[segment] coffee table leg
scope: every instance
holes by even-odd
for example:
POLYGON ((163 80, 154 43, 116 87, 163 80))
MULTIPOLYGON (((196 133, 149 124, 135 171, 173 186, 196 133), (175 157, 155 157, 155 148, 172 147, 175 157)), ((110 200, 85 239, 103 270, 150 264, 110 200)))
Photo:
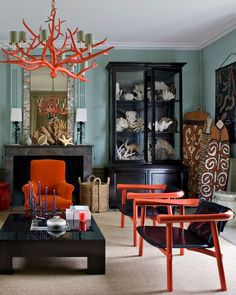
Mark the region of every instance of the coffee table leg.
POLYGON ((13 272, 12 261, 12 257, 0 257, 0 274, 12 274, 13 272))
POLYGON ((103 256, 88 256, 87 262, 88 266, 88 273, 91 274, 105 274, 105 255, 103 256))

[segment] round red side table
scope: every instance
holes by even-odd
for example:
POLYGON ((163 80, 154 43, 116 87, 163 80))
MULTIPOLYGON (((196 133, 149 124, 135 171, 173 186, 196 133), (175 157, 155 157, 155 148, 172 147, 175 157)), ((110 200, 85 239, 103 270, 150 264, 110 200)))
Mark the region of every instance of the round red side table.
POLYGON ((9 209, 10 205, 11 199, 9 188, 9 184, 6 182, 0 182, 0 210, 4 210, 9 209))

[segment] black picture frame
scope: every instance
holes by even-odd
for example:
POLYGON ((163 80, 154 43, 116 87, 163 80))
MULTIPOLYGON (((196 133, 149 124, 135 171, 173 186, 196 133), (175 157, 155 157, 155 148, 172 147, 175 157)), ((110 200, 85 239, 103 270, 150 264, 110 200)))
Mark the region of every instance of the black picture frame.
POLYGON ((215 106, 215 117, 216 123, 219 119, 223 121, 228 131, 230 143, 236 143, 236 62, 230 64, 223 67, 218 68, 215 72, 215 99, 216 97, 215 106))

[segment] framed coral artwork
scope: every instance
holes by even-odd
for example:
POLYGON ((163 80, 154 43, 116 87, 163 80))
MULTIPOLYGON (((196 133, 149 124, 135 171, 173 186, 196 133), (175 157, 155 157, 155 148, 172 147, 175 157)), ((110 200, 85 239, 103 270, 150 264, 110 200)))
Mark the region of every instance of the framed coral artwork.
POLYGON ((221 119, 224 123, 228 131, 230 143, 236 143, 236 62, 220 68, 215 71, 216 87, 215 92, 216 99, 216 103, 215 116, 216 122, 221 119))

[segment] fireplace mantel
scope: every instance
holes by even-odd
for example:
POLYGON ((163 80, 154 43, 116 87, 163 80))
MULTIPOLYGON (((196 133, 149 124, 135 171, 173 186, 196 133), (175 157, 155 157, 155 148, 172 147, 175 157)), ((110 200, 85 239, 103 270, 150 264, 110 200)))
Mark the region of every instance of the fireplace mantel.
MULTIPOLYGON (((14 194, 15 190, 14 179, 14 161, 15 157, 20 157, 39 158, 48 157, 57 158, 63 158, 65 159, 71 157, 77 157, 81 159, 82 163, 82 175, 79 175, 83 180, 92 174, 92 145, 73 145, 69 146, 55 145, 43 146, 35 145, 28 146, 24 145, 4 145, 3 149, 4 155, 3 164, 4 162, 5 177, 10 186, 10 190, 12 194, 13 206, 14 204, 14 194)), ((76 165, 76 162, 73 164, 76 165)))

